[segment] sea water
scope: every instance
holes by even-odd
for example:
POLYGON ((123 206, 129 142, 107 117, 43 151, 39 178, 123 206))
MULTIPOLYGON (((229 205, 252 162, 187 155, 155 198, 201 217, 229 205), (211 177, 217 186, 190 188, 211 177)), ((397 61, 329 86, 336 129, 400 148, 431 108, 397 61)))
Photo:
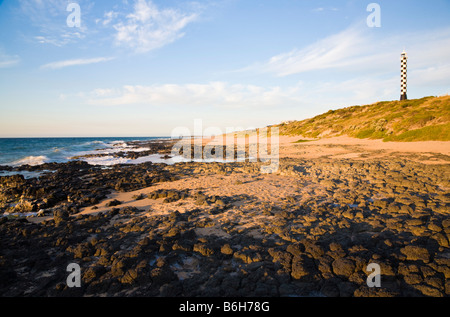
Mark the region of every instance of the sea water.
MULTIPOLYGON (((73 157, 78 156, 92 154, 105 154, 123 151, 141 151, 148 150, 148 148, 132 148, 126 142, 165 139, 160 137, 133 137, 131 138, 0 138, 0 165, 9 166, 19 166, 27 164, 33 166, 51 162, 60 163, 64 163, 70 161, 73 157)), ((90 160, 94 163, 97 162, 104 165, 111 165, 116 163, 128 163, 123 160, 119 162, 120 158, 115 158, 112 156, 106 156, 102 158, 87 158, 86 161, 90 160)))

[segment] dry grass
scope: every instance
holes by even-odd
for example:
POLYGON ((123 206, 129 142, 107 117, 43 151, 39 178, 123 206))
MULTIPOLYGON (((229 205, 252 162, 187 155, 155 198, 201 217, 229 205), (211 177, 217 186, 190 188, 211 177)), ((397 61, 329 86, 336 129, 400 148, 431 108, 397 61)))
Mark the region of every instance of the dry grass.
POLYGON ((392 101, 380 102, 370 105, 349 107, 337 110, 333 110, 310 119, 279 125, 281 135, 300 135, 306 138, 320 138, 344 135, 364 139, 382 139, 386 141, 400 141, 404 142, 417 141, 450 141, 450 95, 441 97, 427 97, 420 99, 401 101, 392 101))

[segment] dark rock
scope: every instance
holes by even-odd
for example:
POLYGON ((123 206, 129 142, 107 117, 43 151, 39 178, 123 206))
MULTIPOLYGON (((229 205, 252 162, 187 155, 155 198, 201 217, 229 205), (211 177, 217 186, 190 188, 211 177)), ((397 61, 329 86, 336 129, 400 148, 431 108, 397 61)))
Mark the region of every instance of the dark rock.
POLYGON ((83 272, 82 281, 87 284, 89 284, 93 281, 95 280, 99 280, 102 275, 106 273, 106 269, 102 266, 94 266, 89 268, 83 272))
POLYGON ((450 279, 446 279, 445 282, 445 295, 448 296, 450 295, 450 279))
POLYGON ((333 272, 331 266, 333 262, 333 258, 332 258, 328 256, 323 256, 316 260, 318 269, 324 278, 326 278, 331 277, 333 272))
POLYGON ((443 283, 443 279, 438 277, 432 276, 434 277, 425 277, 424 280, 424 284, 425 284, 438 290, 441 292, 445 292, 445 286, 443 283))
POLYGON ((91 246, 89 243, 84 243, 74 246, 70 246, 65 250, 72 253, 75 259, 82 259, 87 257, 91 255, 92 251, 91 246))
POLYGON ((311 254, 313 258, 317 259, 324 255, 325 252, 324 252, 323 248, 314 241, 308 240, 303 240, 300 242, 304 245, 305 249, 305 252, 311 254))
POLYGON ((407 246, 405 247, 400 249, 400 252, 405 255, 407 260, 412 261, 418 261, 416 260, 422 261, 427 264, 430 260, 430 255, 427 249, 423 248, 424 247, 412 246, 407 246))
POLYGON ((291 297, 296 296, 296 288, 295 286, 290 284, 284 283, 279 286, 279 296, 282 297, 291 297))
POLYGON ((309 276, 315 272, 314 263, 312 259, 304 255, 298 255, 300 256, 296 256, 292 259, 292 263, 291 276, 295 279, 301 279, 309 276))
POLYGON ((145 195, 141 193, 142 194, 134 195, 132 198, 132 199, 137 200, 141 200, 146 198, 146 195, 145 195))
POLYGON ((64 209, 57 209, 54 213, 54 220, 56 225, 60 225, 60 224, 65 222, 69 220, 70 218, 69 213, 64 209))
POLYGON ((339 276, 347 278, 355 272, 355 268, 356 268, 355 264, 352 260, 345 258, 340 258, 332 262, 333 273, 339 276))
POLYGON ((419 284, 423 282, 423 280, 422 276, 416 273, 409 273, 403 277, 405 282, 408 284, 412 285, 419 284))
POLYGON ((105 204, 107 205, 104 206, 108 207, 112 207, 117 206, 122 204, 122 202, 116 199, 113 200, 105 204))
POLYGON ((298 256, 304 252, 305 251, 305 247, 301 244, 299 243, 295 243, 297 244, 292 244, 288 245, 286 251, 290 253, 294 256, 298 256))
POLYGON ((440 233, 438 233, 434 235, 433 234, 432 239, 436 240, 439 245, 444 248, 448 248, 449 246, 449 239, 448 241, 447 237, 440 233))
POLYGON ((150 273, 150 277, 153 283, 157 285, 162 285, 167 284, 178 279, 174 272, 169 268, 169 267, 166 266, 162 267, 158 267, 153 269, 150 273))
POLYGON ((159 296, 164 297, 176 297, 181 295, 183 290, 181 283, 177 281, 178 282, 174 282, 167 284, 162 285, 159 290, 159 296))
POLYGON ((121 260, 115 260, 112 264, 111 268, 111 272, 112 276, 117 277, 121 277, 124 275, 125 263, 121 260))
POLYGON ((338 286, 336 283, 336 281, 334 281, 331 279, 325 279, 320 289, 320 293, 327 297, 339 297, 340 295, 340 291, 338 286))
POLYGON ((413 285, 413 288, 417 290, 425 296, 432 297, 443 297, 444 294, 439 290, 435 288, 428 285, 420 284, 416 284, 418 285, 413 285))
POLYGON ((277 262, 281 264, 286 270, 290 272, 291 270, 291 265, 293 256, 290 253, 276 250, 274 249, 269 249, 268 251, 269 253, 272 257, 273 258, 273 262, 277 262))
POLYGON ((120 278, 120 282, 123 284, 132 284, 138 277, 138 273, 136 269, 130 269, 123 275, 124 276, 120 278))
POLYGON ((193 250, 194 252, 198 252, 204 256, 206 256, 208 257, 214 254, 214 250, 211 249, 206 246, 206 245, 202 243, 198 243, 193 246, 193 250))
POLYGON ((260 262, 262 259, 261 255, 257 252, 250 250, 244 250, 242 251, 237 251, 233 253, 233 257, 241 260, 245 263, 250 264, 256 262, 260 262))
POLYGON ((233 254, 233 250, 229 244, 226 244, 221 247, 221 253, 225 255, 231 255, 233 254))
POLYGON ((444 219, 443 221, 442 219, 442 224, 443 228, 449 228, 450 226, 450 219, 444 219))
POLYGON ((340 297, 351 297, 353 296, 356 289, 356 288, 355 284, 348 282, 344 282, 344 281, 337 284, 339 289, 340 295, 340 297))
POLYGON ((356 297, 362 297, 366 298, 373 297, 381 297, 385 298, 390 297, 396 297, 400 294, 398 292, 390 290, 386 288, 375 288, 377 287, 370 288, 366 286, 362 286, 357 289, 354 292, 353 296, 356 297))

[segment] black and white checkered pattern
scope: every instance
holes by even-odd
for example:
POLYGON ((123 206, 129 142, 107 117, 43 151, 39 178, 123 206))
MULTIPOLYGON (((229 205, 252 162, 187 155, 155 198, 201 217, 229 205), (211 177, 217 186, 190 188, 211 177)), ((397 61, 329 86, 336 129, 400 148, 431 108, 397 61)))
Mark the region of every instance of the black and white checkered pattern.
POLYGON ((406 100, 407 98, 407 59, 408 59, 407 55, 405 51, 403 51, 403 53, 401 55, 401 96, 400 100, 406 100))

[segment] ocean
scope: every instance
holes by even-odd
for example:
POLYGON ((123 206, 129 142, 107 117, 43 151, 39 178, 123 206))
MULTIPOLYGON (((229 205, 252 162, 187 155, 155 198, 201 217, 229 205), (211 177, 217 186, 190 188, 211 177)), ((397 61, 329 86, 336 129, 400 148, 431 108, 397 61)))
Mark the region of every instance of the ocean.
MULTIPOLYGON (((16 167, 27 164, 32 166, 47 163, 64 163, 69 161, 72 157, 76 156, 99 153, 112 153, 122 151, 141 151, 149 149, 132 149, 126 142, 166 139, 162 137, 137 137, 117 138, 110 137, 106 138, 0 138, 0 165, 16 167)), ((100 163, 103 165, 111 165, 117 163, 127 163, 111 156, 105 156, 100 163)))

